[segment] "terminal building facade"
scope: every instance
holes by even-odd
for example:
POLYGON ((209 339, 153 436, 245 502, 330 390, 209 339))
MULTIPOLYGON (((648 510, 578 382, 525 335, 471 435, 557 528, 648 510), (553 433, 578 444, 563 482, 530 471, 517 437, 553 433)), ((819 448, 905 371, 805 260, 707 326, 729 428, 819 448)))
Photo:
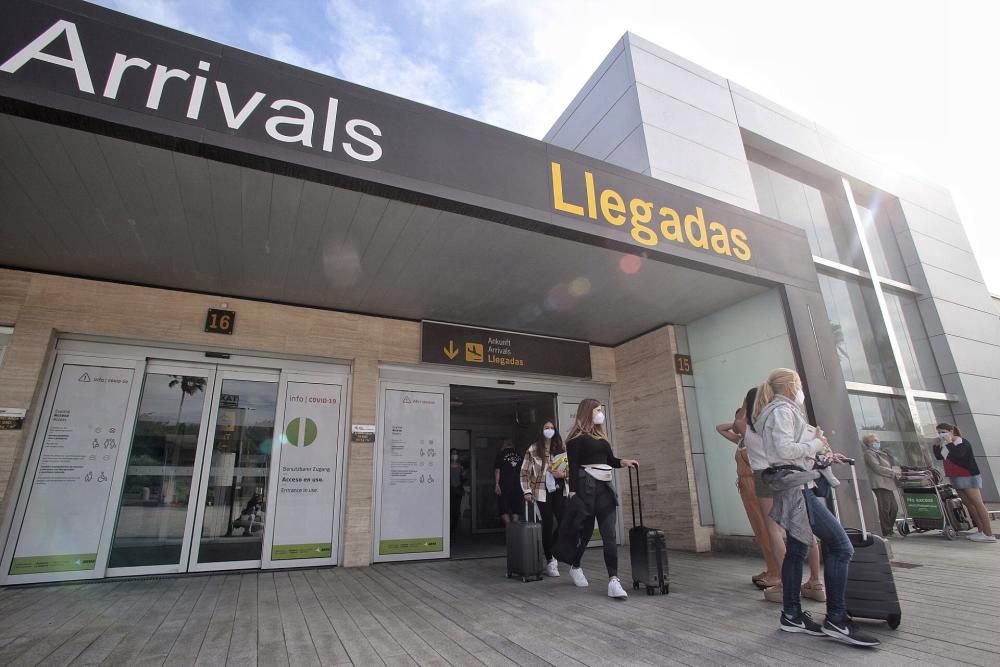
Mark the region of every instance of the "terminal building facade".
MULTIPOLYGON (((860 457, 860 434, 874 431, 900 463, 930 466, 929 447, 937 421, 955 422, 974 444, 984 478, 984 498, 996 502, 1000 460, 1000 323, 951 198, 943 189, 888 170, 806 119, 630 33, 623 36, 542 142, 79 2, 28 0, 15 3, 0 30, 0 449, 0 584, 215 570, 337 565, 474 555, 496 543, 493 460, 505 439, 523 449, 551 418, 565 434, 581 398, 605 401, 617 454, 639 459, 647 524, 665 527, 673 549, 727 549, 751 534, 734 483, 733 449, 713 429, 731 418, 745 391, 778 365, 798 368, 806 385, 807 409, 838 450, 860 457), (451 480, 463 490, 452 516, 451 480)), ((867 513, 873 510, 864 469, 860 471, 867 513)), ((843 503, 844 522, 857 522, 852 503, 843 503)))

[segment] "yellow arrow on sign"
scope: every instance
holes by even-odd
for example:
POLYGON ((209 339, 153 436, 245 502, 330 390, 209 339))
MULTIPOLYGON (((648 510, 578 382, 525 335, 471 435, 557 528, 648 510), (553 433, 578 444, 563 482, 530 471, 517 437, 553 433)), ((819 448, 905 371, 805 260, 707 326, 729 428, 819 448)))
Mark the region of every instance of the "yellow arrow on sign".
POLYGON ((459 353, 459 349, 455 347, 454 343, 451 339, 449 342, 449 346, 443 349, 446 356, 450 359, 454 359, 459 353))

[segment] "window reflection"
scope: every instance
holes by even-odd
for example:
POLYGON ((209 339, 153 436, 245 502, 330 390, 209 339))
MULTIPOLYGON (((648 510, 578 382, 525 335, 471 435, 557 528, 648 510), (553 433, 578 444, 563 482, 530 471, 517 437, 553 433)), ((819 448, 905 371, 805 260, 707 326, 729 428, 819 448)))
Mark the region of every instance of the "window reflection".
POLYGON ((901 381, 873 287, 867 283, 819 274, 820 287, 833 331, 835 345, 845 381, 896 387, 901 387, 901 381))
POLYGON ((206 377, 148 373, 145 378, 139 412, 131 445, 115 532, 109 559, 109 567, 166 565, 179 563, 189 500, 192 492, 191 485, 205 399, 206 377))

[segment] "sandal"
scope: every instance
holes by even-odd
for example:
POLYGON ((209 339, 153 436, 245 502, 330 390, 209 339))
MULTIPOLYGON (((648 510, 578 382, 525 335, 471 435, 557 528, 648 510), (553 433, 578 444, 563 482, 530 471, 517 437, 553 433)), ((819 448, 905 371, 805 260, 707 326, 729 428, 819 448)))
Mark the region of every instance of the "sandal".
POLYGON ((753 576, 752 579, 753 584, 760 589, 764 589, 768 586, 765 582, 767 574, 768 572, 765 571, 753 576))

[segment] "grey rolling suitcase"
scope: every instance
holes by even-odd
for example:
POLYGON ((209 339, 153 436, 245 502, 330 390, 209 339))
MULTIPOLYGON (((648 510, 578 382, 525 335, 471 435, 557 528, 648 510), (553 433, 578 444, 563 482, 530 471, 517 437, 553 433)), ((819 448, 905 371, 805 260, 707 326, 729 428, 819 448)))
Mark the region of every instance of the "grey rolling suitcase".
MULTIPOLYGON (((848 614, 854 618, 885 620, 891 629, 896 629, 901 621, 901 611, 886 543, 883 537, 867 532, 854 464, 854 460, 848 458, 847 462, 850 466, 861 524, 860 530, 844 527, 855 550, 848 572, 846 599, 848 614)), ((836 493, 834 497, 836 507, 836 493)))
POLYGON ((507 577, 520 576, 523 583, 532 579, 541 580, 543 571, 546 564, 543 551, 542 540, 542 523, 538 521, 528 521, 528 503, 525 502, 526 512, 520 521, 510 523, 506 528, 507 577))
MULTIPOLYGON (((633 582, 633 589, 638 590, 644 585, 648 595, 653 595, 657 589, 664 595, 669 594, 669 570, 667 556, 665 535, 662 530, 643 526, 641 495, 641 488, 638 489, 638 522, 636 522, 635 505, 635 498, 633 494, 632 471, 630 467, 629 472, 630 497, 632 501, 633 528, 629 530, 630 558, 633 582)), ((636 471, 636 486, 638 486, 638 471, 636 471)))

